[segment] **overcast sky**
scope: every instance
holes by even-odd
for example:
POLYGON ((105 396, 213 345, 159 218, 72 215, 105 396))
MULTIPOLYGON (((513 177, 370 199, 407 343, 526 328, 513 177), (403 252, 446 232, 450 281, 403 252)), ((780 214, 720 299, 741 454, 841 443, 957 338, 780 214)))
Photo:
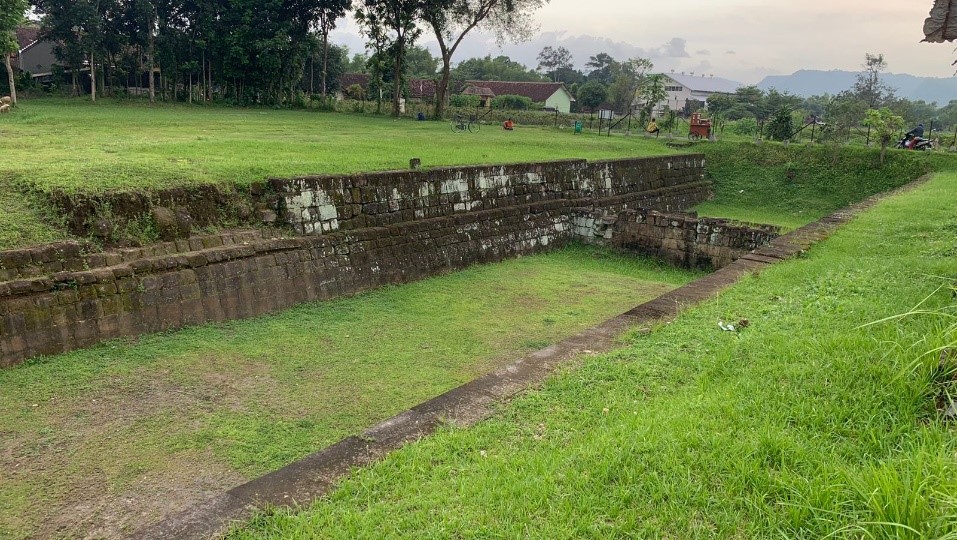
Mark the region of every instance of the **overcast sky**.
MULTIPOLYGON (((505 54, 534 68, 536 55, 545 45, 562 45, 572 51, 577 67, 582 67, 589 56, 604 51, 619 59, 631 56, 650 57, 658 70, 696 71, 745 83, 757 83, 766 75, 791 73, 799 69, 859 69, 867 52, 884 54, 891 72, 924 76, 947 77, 953 76, 954 45, 921 43, 923 22, 931 8, 931 0, 594 0, 553 0, 537 14, 541 31, 531 42, 497 48, 488 36, 477 35, 463 44, 454 61, 474 56, 505 54)), ((362 40, 357 36, 354 21, 342 25, 337 37, 354 51, 362 50, 362 40)), ((426 33, 420 43, 427 45, 435 41, 426 33)))

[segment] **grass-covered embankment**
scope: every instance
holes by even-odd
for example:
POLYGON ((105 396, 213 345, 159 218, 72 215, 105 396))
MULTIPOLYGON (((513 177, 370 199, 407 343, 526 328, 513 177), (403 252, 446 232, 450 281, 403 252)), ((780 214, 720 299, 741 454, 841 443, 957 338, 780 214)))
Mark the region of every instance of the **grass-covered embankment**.
POLYGON ((229 535, 231 539, 362 538, 914 538, 954 538, 957 533, 957 430, 939 420, 934 401, 941 389, 937 352, 921 359, 920 353, 957 338, 947 319, 929 314, 863 327, 924 301, 924 308, 952 311, 957 237, 957 173, 944 173, 918 189, 886 201, 857 218, 801 258, 777 265, 646 335, 635 334, 620 351, 585 359, 583 367, 560 375, 506 407, 499 415, 470 429, 449 428, 393 454, 378 465, 357 472, 329 496, 298 513, 278 511, 257 518, 229 535), (718 320, 751 322, 737 332, 720 331, 718 320))
POLYGON ((715 199, 699 205, 697 209, 702 215, 731 218, 736 220, 779 225, 791 229, 807 224, 868 196, 901 186, 938 167, 954 161, 952 156, 933 156, 927 153, 893 150, 888 152, 885 165, 880 163, 878 149, 840 145, 784 145, 779 143, 723 142, 696 145, 695 150, 707 154, 707 175, 714 183, 715 199))
POLYGON ((288 463, 533 351, 555 342, 685 283, 696 275, 652 260, 625 258, 590 249, 572 248, 560 252, 472 268, 458 273, 329 302, 304 305, 276 315, 225 324, 211 324, 129 342, 113 342, 0 371, 0 538, 114 537, 288 463))

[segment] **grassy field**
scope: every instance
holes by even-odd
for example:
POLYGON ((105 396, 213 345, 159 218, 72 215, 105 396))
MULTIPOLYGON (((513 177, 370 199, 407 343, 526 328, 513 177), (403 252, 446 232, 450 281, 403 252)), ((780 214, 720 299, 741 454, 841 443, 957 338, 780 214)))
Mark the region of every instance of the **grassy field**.
POLYGON ((779 225, 788 230, 799 227, 873 194, 896 188, 931 170, 947 169, 957 163, 957 157, 943 153, 931 154, 906 151, 889 151, 885 165, 880 165, 877 149, 829 145, 784 145, 779 143, 723 142, 697 145, 696 149, 707 154, 707 175, 714 183, 715 198, 698 206, 696 210, 703 215, 779 225))
POLYGON ((624 258, 585 248, 571 248, 560 252, 474 268, 455 274, 341 300, 301 306, 278 315, 145 337, 136 342, 114 342, 0 371, 0 538, 111 537, 281 466, 528 353, 558 341, 690 280, 694 275, 647 260, 624 258))
MULTIPOLYGON (((419 157, 425 166, 515 162, 572 158, 594 159, 668 154, 679 151, 667 146, 668 137, 574 135, 568 130, 525 125, 510 133, 490 124, 477 133, 453 133, 446 122, 421 122, 384 116, 295 110, 249 109, 172 105, 149 107, 141 102, 103 100, 95 104, 79 100, 36 99, 24 101, 16 113, 0 118, 0 249, 26 246, 68 237, 40 194, 54 190, 94 192, 108 190, 145 190, 201 183, 247 183, 273 177, 407 168, 410 157, 419 157)), ((858 199, 915 177, 927 167, 928 156, 892 151, 888 167, 878 167, 874 149, 774 144, 755 145, 742 139, 714 144, 702 143, 684 151, 702 151, 709 155, 709 174, 716 186, 716 198, 698 208, 701 214, 779 224, 789 228, 802 225, 858 199)))
POLYGON ((774 267, 645 335, 636 333, 624 349, 585 360, 582 368, 553 377, 542 389, 528 393, 493 418, 469 429, 450 428, 397 452, 374 467, 357 471, 329 496, 301 512, 273 511, 235 530, 229 539, 366 538, 738 538, 957 539, 957 431, 940 420, 937 408, 944 385, 955 391, 953 356, 941 367, 937 347, 955 342, 953 282, 957 274, 954 247, 957 243, 957 173, 944 173, 917 190, 881 203, 801 258, 774 267), (921 304, 939 312, 863 326, 921 304), (719 330, 717 321, 746 319, 751 325, 734 333, 719 330))
POLYGON ((243 184, 271 177, 408 168, 409 158, 420 157, 424 166, 501 163, 572 158, 593 159, 666 154, 675 152, 662 144, 642 137, 601 137, 594 134, 573 135, 571 131, 519 126, 514 132, 505 132, 496 125, 486 126, 478 133, 452 133, 448 122, 419 122, 385 116, 321 113, 308 111, 213 108, 164 105, 151 106, 123 101, 90 103, 77 100, 25 100, 15 114, 0 117, 0 178, 30 188, 93 191, 155 188, 202 183, 234 182, 243 184))

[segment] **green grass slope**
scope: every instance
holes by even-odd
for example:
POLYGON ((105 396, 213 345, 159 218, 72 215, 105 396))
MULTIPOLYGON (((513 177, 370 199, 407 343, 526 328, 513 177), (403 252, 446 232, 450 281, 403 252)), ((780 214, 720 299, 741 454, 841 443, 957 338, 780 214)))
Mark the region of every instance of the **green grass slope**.
POLYGON ((784 145, 779 143, 720 142, 712 144, 699 144, 694 148, 707 154, 707 174, 714 183, 715 199, 697 206, 697 211, 703 215, 779 225, 792 229, 808 223, 873 194, 895 188, 917 178, 928 171, 951 166, 956 162, 954 156, 941 154, 933 155, 909 151, 889 151, 885 165, 880 165, 878 150, 872 148, 826 145, 784 145))
POLYGON ((939 420, 935 404, 943 376, 936 352, 922 358, 920 353, 957 339, 948 317, 922 315, 870 326, 861 325, 900 313, 923 301, 927 309, 952 310, 957 238, 957 174, 947 172, 915 191, 888 200, 859 217, 802 258, 777 265, 646 335, 634 335, 620 351, 586 359, 582 368, 555 377, 502 410, 499 415, 470 429, 450 428, 395 453, 376 466, 356 472, 333 493, 298 514, 276 510, 233 530, 230 539, 365 538, 749 538, 904 538, 957 538, 957 431, 939 420), (717 322, 745 319, 751 324, 739 332, 720 331, 717 322))
POLYGON ((9 249, 51 242, 65 239, 67 235, 44 210, 44 202, 38 197, 28 195, 0 176, 0 250, 9 249))

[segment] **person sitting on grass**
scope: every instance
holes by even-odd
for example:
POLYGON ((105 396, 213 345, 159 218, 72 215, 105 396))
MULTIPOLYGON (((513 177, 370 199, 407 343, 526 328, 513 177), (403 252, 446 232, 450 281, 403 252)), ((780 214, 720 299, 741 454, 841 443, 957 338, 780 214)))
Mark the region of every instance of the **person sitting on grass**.
POLYGON ((650 122, 646 128, 647 133, 654 134, 658 137, 660 130, 656 122, 656 118, 652 118, 650 122))
POLYGON ((504 130, 508 130, 510 131, 514 129, 514 123, 511 118, 508 118, 503 124, 503 128, 504 130))

